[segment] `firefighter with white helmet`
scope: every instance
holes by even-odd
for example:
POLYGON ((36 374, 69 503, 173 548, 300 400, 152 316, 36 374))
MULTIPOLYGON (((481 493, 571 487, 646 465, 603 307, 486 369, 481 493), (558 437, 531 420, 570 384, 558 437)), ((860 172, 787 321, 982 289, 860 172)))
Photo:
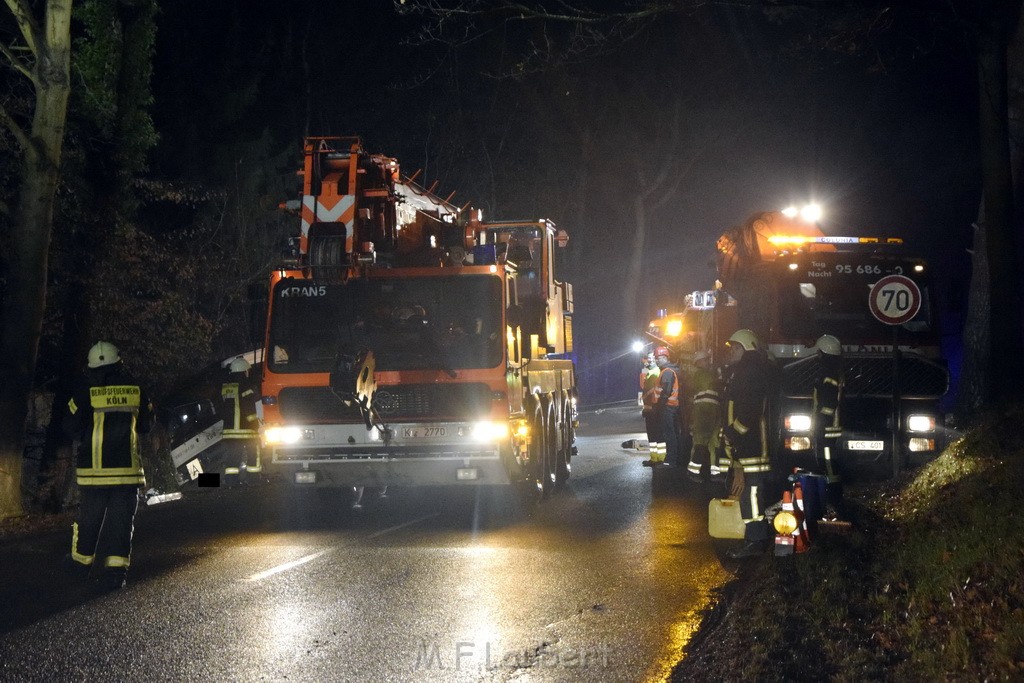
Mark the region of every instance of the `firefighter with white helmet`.
POLYGON ((828 481, 826 492, 826 504, 833 509, 828 514, 836 513, 842 504, 842 491, 840 479, 833 457, 837 450, 837 445, 842 432, 840 417, 842 398, 845 382, 844 363, 842 355, 842 346, 838 338, 828 333, 818 338, 814 346, 818 356, 818 370, 813 391, 813 418, 814 438, 813 442, 816 462, 824 468, 828 481))
POLYGON ((87 575, 95 562, 101 529, 105 538, 102 583, 109 589, 123 588, 130 563, 134 520, 138 505, 138 490, 145 482, 138 435, 148 432, 151 425, 152 407, 146 393, 139 383, 125 371, 118 347, 109 342, 101 340, 89 350, 87 366, 83 382, 70 398, 62 425, 64 431, 78 442, 76 476, 80 494, 80 503, 77 520, 73 525, 71 553, 64 558, 65 568, 76 574, 87 575))
POLYGON ((774 370, 772 362, 764 352, 755 333, 748 329, 740 329, 734 333, 726 344, 729 354, 731 372, 725 390, 726 413, 723 434, 725 438, 727 457, 732 464, 733 479, 730 495, 740 500, 741 515, 745 523, 744 546, 728 554, 735 559, 765 553, 771 546, 774 535, 765 516, 765 510, 776 498, 768 491, 771 471, 768 447, 768 410, 773 391, 774 370))
POLYGON ((223 438, 229 451, 228 460, 233 464, 225 468, 225 475, 236 475, 240 473, 240 467, 244 467, 247 471, 259 471, 260 461, 257 406, 259 397, 255 382, 251 375, 251 364, 242 356, 233 359, 228 366, 228 377, 221 386, 222 416, 224 420, 223 438))

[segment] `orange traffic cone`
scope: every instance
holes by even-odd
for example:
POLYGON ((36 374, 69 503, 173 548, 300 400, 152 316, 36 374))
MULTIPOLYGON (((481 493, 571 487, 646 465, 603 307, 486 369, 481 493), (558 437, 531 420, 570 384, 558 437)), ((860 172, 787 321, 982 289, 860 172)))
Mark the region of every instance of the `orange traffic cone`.
POLYGON ((794 531, 795 545, 795 552, 800 553, 809 550, 810 541, 804 505, 802 487, 800 483, 796 482, 793 486, 793 491, 795 512, 798 519, 798 529, 794 531))

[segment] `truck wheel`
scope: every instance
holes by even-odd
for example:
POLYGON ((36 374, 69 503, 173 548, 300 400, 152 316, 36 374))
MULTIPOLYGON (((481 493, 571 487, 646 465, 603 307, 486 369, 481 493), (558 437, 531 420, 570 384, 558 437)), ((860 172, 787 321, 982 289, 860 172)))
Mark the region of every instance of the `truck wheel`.
POLYGON ((569 478, 571 473, 571 461, 572 449, 575 437, 571 416, 571 406, 566 404, 563 409, 561 423, 561 430, 559 443, 560 447, 556 456, 556 483, 560 486, 564 485, 569 478))
POLYGON ((527 414, 531 416, 529 425, 531 438, 528 448, 529 460, 527 480, 524 484, 523 496, 539 501, 546 495, 547 491, 544 484, 545 478, 546 456, 544 423, 539 402, 531 401, 527 409, 527 414))
POLYGON ((559 447, 557 427, 554 417, 554 410, 550 406, 545 412, 544 429, 543 489, 546 497, 555 493, 558 481, 557 474, 557 463, 559 456, 559 447))

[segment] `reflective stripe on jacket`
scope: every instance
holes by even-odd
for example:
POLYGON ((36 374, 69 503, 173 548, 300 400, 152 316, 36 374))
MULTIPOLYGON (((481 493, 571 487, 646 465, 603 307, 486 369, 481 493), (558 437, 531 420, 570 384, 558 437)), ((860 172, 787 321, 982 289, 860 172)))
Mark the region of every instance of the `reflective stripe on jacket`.
POLYGON ((678 367, 673 365, 668 365, 661 369, 661 373, 659 377, 659 382, 655 392, 655 402, 658 406, 676 408, 679 406, 679 386, 678 367))
POLYGON ((68 413, 64 427, 67 433, 80 441, 76 472, 78 485, 85 486, 145 485, 145 480, 139 447, 138 434, 148 432, 151 415, 151 407, 147 396, 138 383, 125 374, 119 364, 89 370, 86 385, 74 393, 68 403, 68 413))

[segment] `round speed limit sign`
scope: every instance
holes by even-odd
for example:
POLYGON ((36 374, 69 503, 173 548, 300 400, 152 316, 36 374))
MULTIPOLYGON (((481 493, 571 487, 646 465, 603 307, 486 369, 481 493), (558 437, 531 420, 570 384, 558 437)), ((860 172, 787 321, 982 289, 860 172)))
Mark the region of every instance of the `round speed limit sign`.
POLYGON ((914 318, 920 310, 922 298, 920 289, 914 281, 904 275, 889 275, 877 281, 871 288, 869 296, 869 306, 874 317, 883 323, 890 325, 897 325, 902 324, 914 318))

